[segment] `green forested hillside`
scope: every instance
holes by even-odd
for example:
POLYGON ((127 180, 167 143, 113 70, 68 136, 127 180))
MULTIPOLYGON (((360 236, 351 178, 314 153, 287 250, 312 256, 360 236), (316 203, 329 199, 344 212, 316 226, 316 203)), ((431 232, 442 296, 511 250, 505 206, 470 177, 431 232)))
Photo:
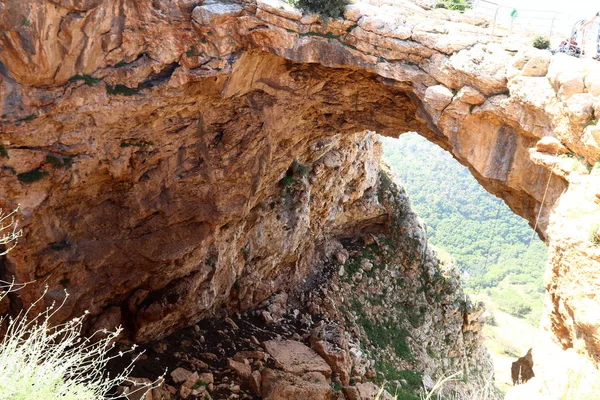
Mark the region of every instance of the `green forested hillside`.
POLYGON ((399 139, 383 138, 384 158, 408 192, 414 208, 427 224, 430 241, 451 254, 466 277, 466 286, 475 291, 487 290, 505 311, 538 323, 543 290, 542 275, 546 259, 546 246, 536 235, 528 248, 533 232, 524 219, 516 215, 499 199, 490 194, 475 180, 466 167, 461 165, 448 153, 415 133, 406 133, 399 139))

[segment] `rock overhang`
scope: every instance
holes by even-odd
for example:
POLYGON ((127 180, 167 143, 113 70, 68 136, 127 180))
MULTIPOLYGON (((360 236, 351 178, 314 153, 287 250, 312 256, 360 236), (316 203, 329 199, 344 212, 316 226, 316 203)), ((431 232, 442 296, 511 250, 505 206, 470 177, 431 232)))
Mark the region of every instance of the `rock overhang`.
MULTIPOLYGON (((77 185, 96 173, 98 187, 121 193, 132 178, 126 170, 133 167, 135 180, 157 182, 143 164, 157 155, 154 146, 169 151, 184 163, 175 168, 182 178, 197 173, 211 163, 210 147, 234 130, 233 117, 254 127, 240 144, 245 151, 259 155, 270 137, 261 137, 261 146, 250 145, 262 128, 280 133, 282 128, 312 131, 303 141, 288 136, 275 146, 281 159, 270 175, 266 166, 248 163, 245 170, 268 175, 272 182, 310 140, 326 141, 336 133, 352 133, 367 129, 394 136, 413 129, 446 149, 468 167, 485 188, 504 199, 514 211, 528 219, 551 246, 557 267, 548 282, 550 315, 558 336, 564 336, 559 327, 570 326, 566 345, 572 345, 579 329, 563 311, 577 295, 562 290, 570 280, 565 254, 586 254, 578 262, 590 262, 592 270, 599 264, 596 256, 588 254, 587 234, 578 233, 575 246, 564 250, 555 245, 565 238, 559 227, 564 219, 577 227, 582 219, 592 220, 597 177, 575 170, 574 163, 535 145, 542 138, 553 137, 583 167, 598 162, 600 137, 597 125, 600 81, 596 63, 523 47, 516 52, 513 44, 491 36, 482 21, 445 10, 425 10, 409 2, 392 2, 379 5, 360 3, 349 6, 342 19, 325 22, 314 15, 304 15, 283 2, 271 0, 241 4, 212 1, 138 2, 135 7, 119 6, 115 1, 36 3, 25 24, 20 17, 26 5, 13 2, 0 11, 0 59, 3 64, 0 87, 4 117, 2 143, 11 158, 5 164, 21 173, 43 168, 47 151, 81 160, 99 149, 95 138, 121 141, 116 147, 100 139, 103 157, 83 170, 58 174, 69 181, 73 193, 86 191, 77 185), (144 139, 141 127, 149 132, 215 134, 210 144, 144 139), (586 214, 575 218, 559 200, 565 191, 569 198, 583 198, 586 214), (293 112, 303 116, 291 122, 273 110, 286 102, 300 105, 293 112), (126 160, 117 149, 133 150, 126 160)), ((216 192, 181 206, 183 195, 198 199, 198 191, 177 193, 178 207, 197 207, 210 220, 192 221, 174 237, 187 238, 202 231, 197 240, 217 234, 211 229, 228 221, 223 215, 248 215, 244 205, 257 202, 256 195, 222 201, 216 192)), ((48 199, 49 187, 29 185, 4 176, 6 204, 17 198, 33 216, 48 199)), ((96 226, 104 213, 144 219, 154 214, 148 210, 115 207, 110 197, 97 210, 96 226)), ((165 273, 153 280, 177 280, 194 270, 200 276, 211 275, 211 268, 198 267, 219 249, 206 250, 202 263, 165 273)), ((33 231, 52 243, 64 243, 56 227, 37 225, 33 231)), ((221 169, 203 177, 202 182, 216 182, 237 157, 232 149, 221 169)), ((175 222, 154 217, 149 233, 175 222)), ((45 276, 32 264, 20 272, 27 277, 45 276)), ((245 184, 258 189, 262 184, 235 170, 245 184)), ((180 284, 175 292, 188 293, 199 288, 180 284)), ((120 238, 120 233, 104 227, 101 234, 120 238)), ((61 221, 57 204, 49 220, 61 221)), ((169 181, 161 192, 176 192, 169 181)), ((590 338, 582 346, 597 346, 590 338)), ((85 257, 95 258, 90 248, 85 257)), ((135 208, 141 201, 130 199, 135 208)), ((233 190, 225 184, 219 190, 233 190)))

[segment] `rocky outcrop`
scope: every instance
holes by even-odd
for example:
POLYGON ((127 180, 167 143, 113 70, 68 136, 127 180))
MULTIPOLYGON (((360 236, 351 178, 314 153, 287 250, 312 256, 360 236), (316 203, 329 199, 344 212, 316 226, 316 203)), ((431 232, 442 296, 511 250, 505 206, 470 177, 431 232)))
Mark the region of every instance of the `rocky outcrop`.
POLYGON ((514 385, 521 384, 525 383, 535 376, 533 369, 533 364, 532 349, 530 349, 525 356, 521 357, 516 361, 512 363, 511 368, 511 377, 514 385))
MULTIPOLYGON (((399 398, 415 398, 422 394, 423 385, 430 389, 436 380, 449 373, 459 373, 465 378, 446 387, 448 396, 460 393, 466 398, 473 397, 474 381, 490 383, 493 379, 491 361, 482 343, 482 309, 471 304, 461 289, 460 278, 452 265, 442 264, 427 241, 425 227, 411 208, 406 193, 392 182, 389 175, 383 172, 379 179, 377 198, 389 215, 385 224, 370 225, 362 235, 328 240, 317 249, 318 260, 301 284, 272 296, 257 308, 225 318, 203 320, 158 341, 143 346, 144 357, 138 361, 138 372, 145 378, 155 379, 168 366, 172 371, 166 380, 164 389, 185 399, 188 394, 216 398, 255 398, 288 400, 321 399, 342 399, 373 400, 383 386, 399 398)), ((384 391, 380 399, 395 398, 384 391)))
POLYGON ((572 346, 600 361, 597 289, 600 250, 595 243, 598 183, 599 133, 597 125, 600 81, 595 64, 501 42, 479 22, 445 10, 425 10, 410 2, 350 5, 342 19, 325 22, 274 0, 240 3, 189 0, 128 2, 119 0, 10 2, 0 4, 1 207, 21 206, 25 238, 1 265, 4 276, 15 275, 19 281, 35 281, 13 304, 31 304, 45 283, 50 286, 50 299, 62 300, 64 287, 71 295, 58 318, 66 318, 90 309, 97 327, 126 322, 138 341, 150 340, 221 309, 248 309, 280 288, 300 281, 314 263, 314 246, 332 236, 347 235, 375 222, 385 214, 371 194, 376 180, 378 146, 365 129, 392 136, 414 130, 453 153, 489 191, 503 198, 516 213, 528 219, 550 246, 546 324, 566 348, 572 346), (545 137, 556 137, 563 156, 535 144, 545 137))

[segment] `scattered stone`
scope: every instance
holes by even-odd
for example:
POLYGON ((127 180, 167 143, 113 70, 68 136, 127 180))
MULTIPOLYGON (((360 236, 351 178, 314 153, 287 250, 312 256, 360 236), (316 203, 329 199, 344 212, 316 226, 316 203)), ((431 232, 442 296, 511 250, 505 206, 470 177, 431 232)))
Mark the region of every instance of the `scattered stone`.
POLYGON ((199 376, 197 372, 193 372, 186 380, 182 385, 188 387, 188 388, 192 388, 198 381, 199 380, 199 376))
POLYGON ((238 330, 239 328, 239 327, 231 318, 227 317, 224 321, 232 327, 232 329, 238 330))
POLYGON ((255 395, 260 396, 261 394, 261 386, 262 376, 260 372, 258 371, 253 371, 249 380, 249 384, 250 388, 255 395))
POLYGON ((346 386, 342 389, 347 400, 362 400, 360 394, 358 390, 355 386, 346 386))
POLYGON ((310 372, 301 375, 297 375, 266 368, 262 373, 262 389, 261 394, 264 399, 279 400, 330 400, 331 389, 330 385, 325 376, 317 372, 310 372))
POLYGON ((343 266, 346 262, 349 256, 348 251, 344 250, 346 249, 341 249, 335 253, 335 257, 338 262, 339 263, 343 266))
POLYGON ((214 383, 214 377, 212 373, 208 372, 207 373, 203 373, 199 374, 199 376, 198 380, 203 382, 207 384, 208 385, 210 385, 214 383))
POLYGON ((365 258, 361 260, 361 268, 365 271, 370 271, 373 267, 373 266, 372 262, 365 258))
POLYGON ((249 378, 252 372, 251 368, 248 364, 241 362, 236 361, 232 359, 228 359, 228 367, 234 371, 241 378, 245 380, 249 378))
POLYGON ((297 374, 301 374, 307 372, 317 372, 321 373, 327 377, 331 376, 332 372, 331 367, 327 364, 325 360, 314 351, 305 345, 299 342, 291 340, 272 340, 263 343, 263 346, 275 361, 277 366, 286 372, 297 374))
POLYGON ((181 386, 179 390, 179 396, 184 399, 186 399, 190 396, 192 391, 191 388, 185 386, 181 386))
POLYGON ((217 355, 213 353, 206 352, 204 353, 199 354, 199 356, 205 359, 212 360, 210 361, 214 361, 218 360, 218 356, 217 355))
POLYGON ((152 389, 152 400, 171 400, 171 393, 168 389, 160 387, 157 387, 152 389))
POLYGON ((168 347, 169 346, 165 343, 163 342, 159 342, 155 344, 152 347, 155 352, 159 354, 162 354, 167 351, 168 347))
POLYGON ((182 383, 186 381, 192 374, 192 372, 184 368, 179 367, 174 370, 170 373, 171 377, 175 383, 182 383))
POLYGON ((210 366, 206 363, 202 361, 195 358, 190 358, 188 361, 190 364, 196 367, 196 369, 201 370, 208 369, 209 367, 210 366))
POLYGON ((177 389, 173 386, 169 385, 165 385, 165 388, 168 390, 171 395, 175 395, 177 393, 177 389))
POLYGON ((337 324, 332 323, 320 326, 313 330, 310 338, 310 342, 313 349, 326 361, 333 371, 339 374, 342 385, 348 386, 350 379, 350 374, 352 367, 352 361, 350 357, 348 343, 344 334, 344 329, 337 324))
POLYGON ((434 388, 435 386, 435 382, 431 377, 430 375, 426 374, 423 377, 422 382, 425 389, 430 390, 434 388))
POLYGON ((128 386, 123 386, 121 394, 125 395, 128 400, 154 400, 151 388, 153 382, 146 378, 138 378, 130 377, 129 380, 130 381, 128 386))
POLYGON ((262 311, 261 314, 262 320, 266 323, 273 323, 274 321, 273 317, 271 315, 268 311, 262 311))
POLYGON ((250 359, 257 360, 261 360, 265 361, 269 358, 269 354, 265 352, 261 351, 242 351, 237 353, 236 353, 234 357, 233 356, 234 360, 241 362, 246 362, 250 359))
POLYGON ((371 382, 367 382, 365 383, 357 383, 356 387, 360 395, 360 399, 368 400, 373 400, 377 398, 379 400, 394 400, 394 397, 385 390, 381 394, 378 398, 377 396, 381 388, 381 387, 371 382))
POLYGON ((346 400, 346 398, 343 393, 344 392, 337 390, 339 391, 336 391, 332 392, 331 396, 331 400, 346 400))

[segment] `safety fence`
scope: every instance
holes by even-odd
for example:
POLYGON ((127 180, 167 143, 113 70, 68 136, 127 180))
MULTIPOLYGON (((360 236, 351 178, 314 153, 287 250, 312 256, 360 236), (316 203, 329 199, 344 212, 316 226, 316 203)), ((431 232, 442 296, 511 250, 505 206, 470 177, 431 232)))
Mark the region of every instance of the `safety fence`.
POLYGON ((544 36, 556 41, 560 39, 569 37, 574 24, 587 16, 583 15, 574 15, 570 13, 561 11, 521 8, 508 6, 488 0, 440 0, 436 0, 435 7, 452 9, 478 17, 489 19, 492 34, 498 36, 506 36, 516 33, 535 34, 544 36))

